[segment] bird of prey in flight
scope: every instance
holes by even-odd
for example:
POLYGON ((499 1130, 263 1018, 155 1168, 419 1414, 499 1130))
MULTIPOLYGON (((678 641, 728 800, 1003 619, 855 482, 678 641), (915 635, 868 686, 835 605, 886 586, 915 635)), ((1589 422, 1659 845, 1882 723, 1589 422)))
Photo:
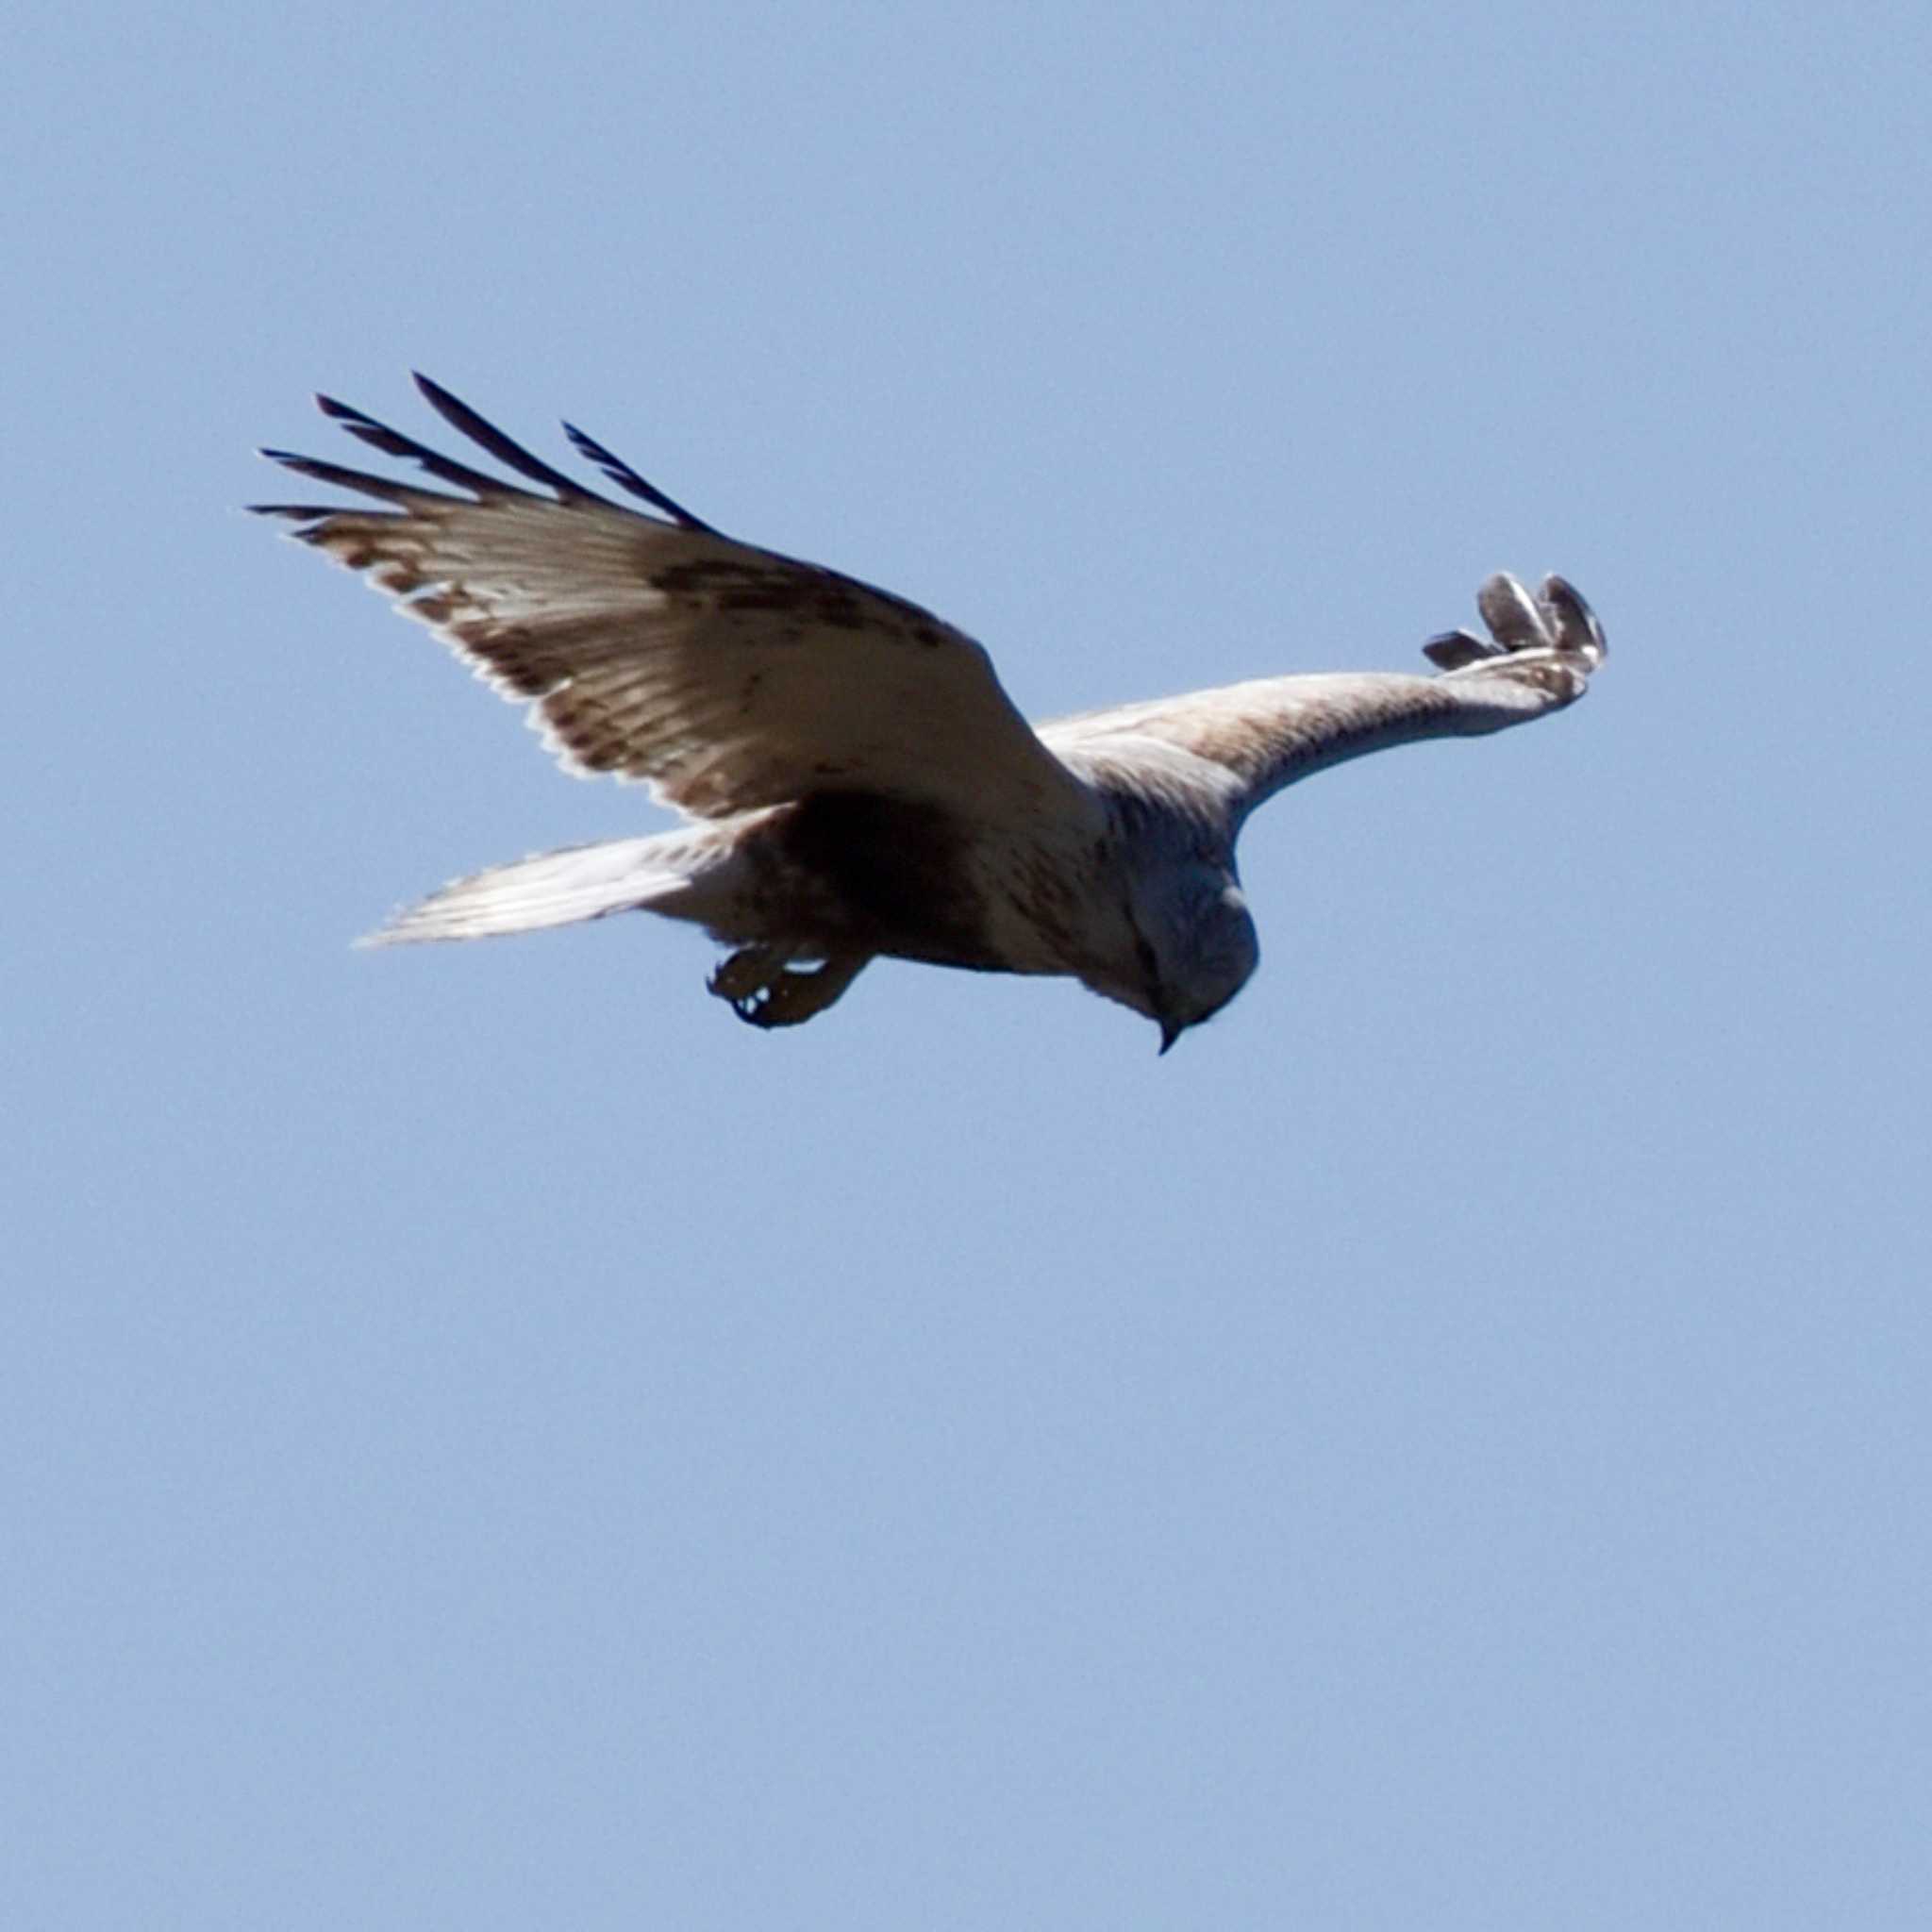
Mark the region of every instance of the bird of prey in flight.
POLYGON ((530 716, 566 769, 640 781, 685 821, 672 831, 549 852, 460 879, 393 918, 376 942, 478 939, 643 909, 698 924, 729 949, 708 988, 754 1026, 791 1026, 824 1011, 875 956, 987 971, 1070 976, 1157 1023, 1163 1048, 1228 1004, 1257 967, 1258 944, 1234 858, 1246 815, 1283 787, 1336 762, 1409 741, 1486 734, 1543 716, 1576 701, 1606 654, 1603 629, 1579 593, 1553 575, 1533 594, 1507 574, 1491 576, 1476 597, 1488 637, 1458 629, 1423 646, 1439 674, 1341 673, 1274 676, 1030 725, 1010 702, 981 645, 916 604, 852 578, 723 536, 569 424, 575 451, 644 509, 611 503, 525 449, 441 387, 416 378, 437 414, 521 482, 449 458, 342 403, 319 397, 321 410, 363 443, 425 471, 439 490, 277 450, 263 453, 300 475, 375 500, 375 509, 290 503, 255 506, 387 594, 530 716))

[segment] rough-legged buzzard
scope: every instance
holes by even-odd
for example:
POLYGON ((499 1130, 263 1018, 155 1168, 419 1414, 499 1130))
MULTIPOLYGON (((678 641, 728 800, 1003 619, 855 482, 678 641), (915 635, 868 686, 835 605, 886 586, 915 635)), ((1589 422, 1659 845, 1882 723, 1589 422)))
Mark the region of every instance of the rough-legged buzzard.
POLYGON ((1158 1023, 1163 1047, 1232 1000, 1257 966, 1257 941, 1234 864, 1235 841, 1249 811, 1284 786, 1338 761, 1413 740, 1493 733, 1576 700, 1605 655, 1604 632, 1580 595, 1554 575, 1533 595, 1509 575, 1491 576, 1476 599, 1490 637, 1452 631, 1423 646, 1441 674, 1350 673, 1278 676, 1030 725, 1008 698, 982 646, 916 605, 832 571, 737 542, 691 514, 581 431, 564 425, 578 453, 650 513, 614 505, 526 451, 435 383, 416 380, 441 417, 534 490, 455 461, 330 398, 319 407, 358 440, 427 471, 441 491, 276 450, 263 453, 299 475, 375 499, 384 508, 258 505, 429 626, 505 696, 528 703, 547 743, 569 769, 641 781, 687 821, 675 830, 540 855, 460 880, 397 916, 376 941, 461 940, 525 931, 640 908, 699 924, 731 950, 709 983, 741 1018, 763 1028, 799 1024, 831 1006, 874 956, 991 971, 1069 975, 1158 1023))

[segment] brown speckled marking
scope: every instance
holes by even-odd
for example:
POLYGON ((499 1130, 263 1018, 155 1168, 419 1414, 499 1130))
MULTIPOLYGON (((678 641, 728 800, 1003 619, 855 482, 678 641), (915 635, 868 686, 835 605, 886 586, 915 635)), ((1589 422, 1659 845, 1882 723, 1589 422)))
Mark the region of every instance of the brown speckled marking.
POLYGON ((697 559, 661 567, 649 577, 652 587, 673 597, 691 596, 721 611, 797 616, 836 628, 855 630, 866 627, 865 610, 854 588, 826 573, 780 568, 728 559, 697 559))

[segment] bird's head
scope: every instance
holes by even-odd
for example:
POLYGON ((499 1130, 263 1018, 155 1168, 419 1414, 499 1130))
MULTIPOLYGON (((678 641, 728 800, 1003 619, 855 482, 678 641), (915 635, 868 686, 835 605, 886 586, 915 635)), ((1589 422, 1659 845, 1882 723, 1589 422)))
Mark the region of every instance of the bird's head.
POLYGON ((1237 878, 1227 867, 1202 863, 1168 874, 1159 891, 1135 908, 1137 952, 1144 1000, 1131 1001, 1158 1024, 1163 1055, 1186 1030, 1212 1017, 1233 999, 1256 969, 1259 955, 1257 935, 1237 878))

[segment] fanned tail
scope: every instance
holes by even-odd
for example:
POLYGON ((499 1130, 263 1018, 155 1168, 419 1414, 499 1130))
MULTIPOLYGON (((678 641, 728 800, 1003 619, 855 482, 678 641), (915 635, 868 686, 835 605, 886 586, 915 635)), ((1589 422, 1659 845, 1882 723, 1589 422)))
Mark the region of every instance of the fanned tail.
POLYGON ((477 939, 559 926, 630 909, 675 909, 660 903, 684 891, 693 883, 689 866, 693 841, 689 835, 675 834, 600 842, 533 856, 454 881, 421 902, 400 910, 382 927, 357 942, 363 946, 477 939))

